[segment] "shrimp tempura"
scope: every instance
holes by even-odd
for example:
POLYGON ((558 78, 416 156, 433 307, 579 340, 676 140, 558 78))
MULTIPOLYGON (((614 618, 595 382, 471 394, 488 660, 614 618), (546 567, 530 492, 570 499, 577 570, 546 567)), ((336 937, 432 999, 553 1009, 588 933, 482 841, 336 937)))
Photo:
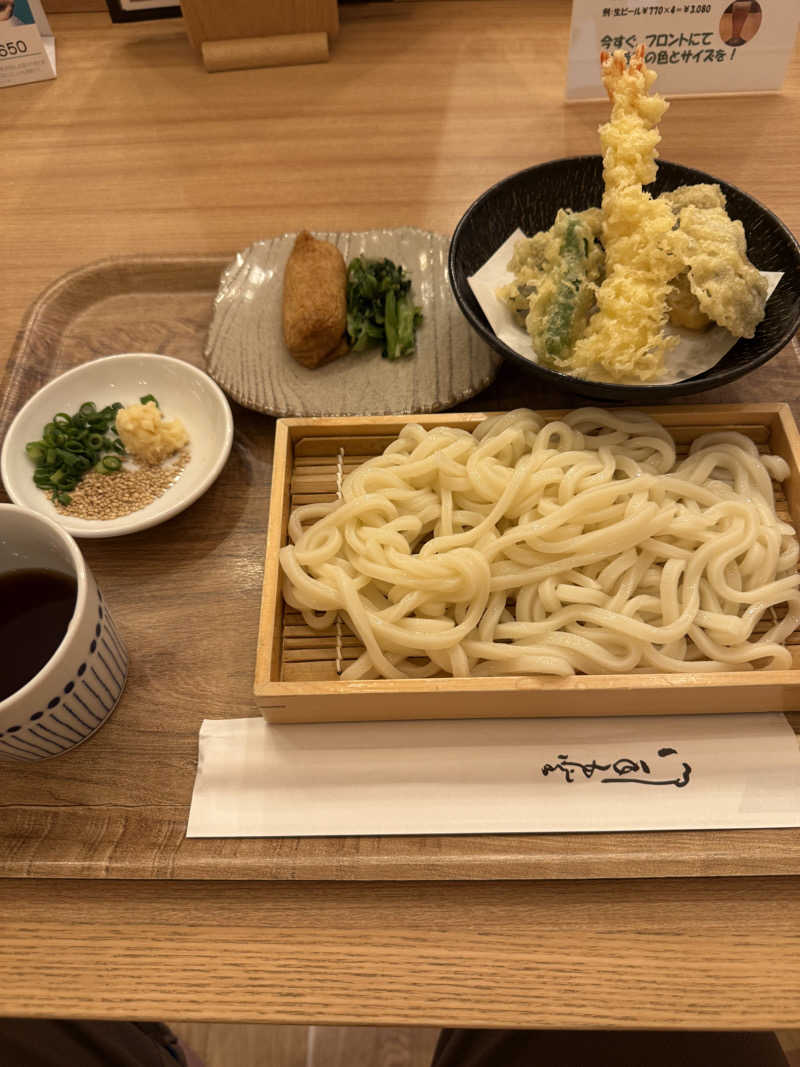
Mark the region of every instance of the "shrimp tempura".
POLYGON ((611 121, 600 127, 605 189, 602 204, 606 275, 596 294, 597 311, 590 320, 585 336, 576 342, 571 356, 558 368, 585 378, 620 379, 634 377, 647 382, 661 371, 664 352, 678 341, 661 333, 668 317, 667 297, 671 281, 682 270, 684 236, 674 227, 675 218, 668 204, 652 197, 641 188, 656 178, 656 147, 660 139, 657 124, 669 104, 659 94, 647 95, 656 75, 644 66, 644 48, 640 46, 627 65, 623 52, 601 53, 603 80, 612 103, 611 121))

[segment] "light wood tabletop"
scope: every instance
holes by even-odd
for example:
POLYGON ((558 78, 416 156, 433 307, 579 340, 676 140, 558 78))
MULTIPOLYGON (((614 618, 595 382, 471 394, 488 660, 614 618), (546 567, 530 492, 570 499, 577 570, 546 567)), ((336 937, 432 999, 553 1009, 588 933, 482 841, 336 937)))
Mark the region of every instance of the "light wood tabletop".
MULTIPOLYGON (((184 839, 201 719, 256 714, 252 694, 273 420, 237 407, 235 448, 224 476, 205 498, 167 525, 118 541, 82 543, 132 649, 132 675, 123 704, 96 737, 66 758, 27 767, 4 764, 0 794, 0 1014, 438 1025, 790 1028, 800 1025, 800 832, 794 830, 705 833, 194 841, 184 839), (157 617, 148 610, 153 588, 166 594, 157 617)), ((0 403, 0 428, 31 390, 76 360, 144 344, 200 363, 218 273, 234 252, 265 236, 307 228, 333 231, 409 225, 449 234, 468 204, 499 178, 546 159, 595 152, 605 103, 563 103, 569 16, 567 0, 424 0, 342 6, 342 29, 328 64, 208 75, 178 20, 113 27, 105 14, 55 14, 59 75, 55 81, 3 89, 0 363, 10 362, 0 403), (77 272, 50 291, 17 339, 27 309, 66 272, 77 272), (105 302, 87 298, 102 275, 105 302)), ((800 233, 800 58, 795 54, 782 94, 675 100, 662 124, 661 156, 713 173, 749 192, 800 233)), ((797 339, 768 365, 704 399, 788 401, 800 416, 797 339)), ((521 379, 504 366, 495 386, 472 406, 506 406, 519 397, 521 379)))

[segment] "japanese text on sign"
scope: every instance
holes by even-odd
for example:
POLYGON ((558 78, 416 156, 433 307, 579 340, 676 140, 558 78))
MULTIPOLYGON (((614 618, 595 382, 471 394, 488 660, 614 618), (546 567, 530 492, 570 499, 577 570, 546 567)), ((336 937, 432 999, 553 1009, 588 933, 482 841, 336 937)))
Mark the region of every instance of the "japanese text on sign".
POLYGON ((766 91, 780 89, 796 35, 797 17, 796 0, 715 0, 707 3, 613 4, 596 0, 573 0, 567 91, 567 99, 600 99, 605 96, 600 76, 599 55, 601 51, 633 53, 638 46, 645 45, 645 63, 658 74, 656 91, 669 97, 677 94, 766 91))

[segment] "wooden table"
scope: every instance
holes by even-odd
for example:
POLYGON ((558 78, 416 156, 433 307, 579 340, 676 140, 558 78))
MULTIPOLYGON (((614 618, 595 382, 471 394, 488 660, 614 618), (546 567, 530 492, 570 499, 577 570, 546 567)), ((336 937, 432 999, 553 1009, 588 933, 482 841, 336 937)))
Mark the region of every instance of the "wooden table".
MULTIPOLYGON (((238 410, 234 462, 250 472, 253 492, 239 513, 225 513, 225 486, 169 525, 122 542, 84 543, 89 561, 121 616, 133 616, 133 693, 97 737, 70 757, 36 767, 2 767, 0 838, 0 1013, 65 1016, 533 1026, 800 1027, 800 831, 326 840, 184 841, 198 730, 203 717, 254 714, 250 693, 263 545, 265 461, 250 467, 250 447, 270 421, 238 410), (206 630, 211 612, 219 639, 207 680, 180 673, 186 645, 206 630), (167 609, 144 625, 143 592, 161 582, 168 596, 172 573, 192 612, 167 609), (236 579, 229 595, 209 605, 207 575, 214 566, 231 567, 236 579), (165 564, 175 529, 185 541, 185 555, 165 564)), ((569 6, 558 1, 428 2, 347 6, 330 65, 206 75, 177 21, 112 27, 104 15, 56 15, 59 73, 57 81, 5 90, 0 183, 4 193, 0 298, 0 352, 5 360, 26 307, 55 277, 96 259, 121 254, 225 255, 264 235, 301 228, 349 229, 410 224, 449 233, 467 204, 496 179, 539 160, 594 151, 605 105, 562 103, 569 6)), ((800 194, 793 176, 800 153, 800 60, 794 59, 783 95, 677 101, 663 123, 662 154, 742 185, 800 233, 800 194)), ((790 348, 732 393, 706 394, 708 399, 789 399, 798 415, 797 349, 790 348)), ((502 372, 496 396, 507 395, 514 382, 502 372)), ((181 322, 168 340, 179 347, 181 322)))

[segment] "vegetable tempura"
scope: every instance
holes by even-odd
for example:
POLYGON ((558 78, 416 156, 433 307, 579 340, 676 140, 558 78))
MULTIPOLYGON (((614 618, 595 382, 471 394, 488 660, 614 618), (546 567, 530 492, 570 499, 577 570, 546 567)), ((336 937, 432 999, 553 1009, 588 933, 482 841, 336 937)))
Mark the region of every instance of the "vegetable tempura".
POLYGON ((602 276, 603 251, 597 240, 602 224, 602 213, 596 208, 580 213, 561 210, 550 229, 517 243, 509 269, 515 272, 515 280, 498 294, 510 307, 518 324, 528 329, 537 351, 552 360, 567 358, 575 342, 584 332, 595 301, 595 286, 602 276))
POLYGON ((497 296, 509 306, 516 321, 527 329, 539 360, 562 372, 587 379, 627 382, 657 382, 664 371, 664 354, 679 342, 677 336, 663 332, 667 323, 698 331, 716 322, 735 336, 751 337, 763 315, 768 284, 747 258, 743 225, 727 216, 725 198, 719 186, 711 184, 685 186, 655 198, 642 187, 655 179, 659 121, 669 104, 658 94, 649 92, 657 74, 645 67, 641 45, 627 63, 624 52, 601 53, 603 81, 612 104, 610 120, 599 128, 603 152, 604 191, 601 208, 578 212, 562 208, 550 229, 518 242, 508 269, 514 272, 514 282, 499 289, 497 296))

